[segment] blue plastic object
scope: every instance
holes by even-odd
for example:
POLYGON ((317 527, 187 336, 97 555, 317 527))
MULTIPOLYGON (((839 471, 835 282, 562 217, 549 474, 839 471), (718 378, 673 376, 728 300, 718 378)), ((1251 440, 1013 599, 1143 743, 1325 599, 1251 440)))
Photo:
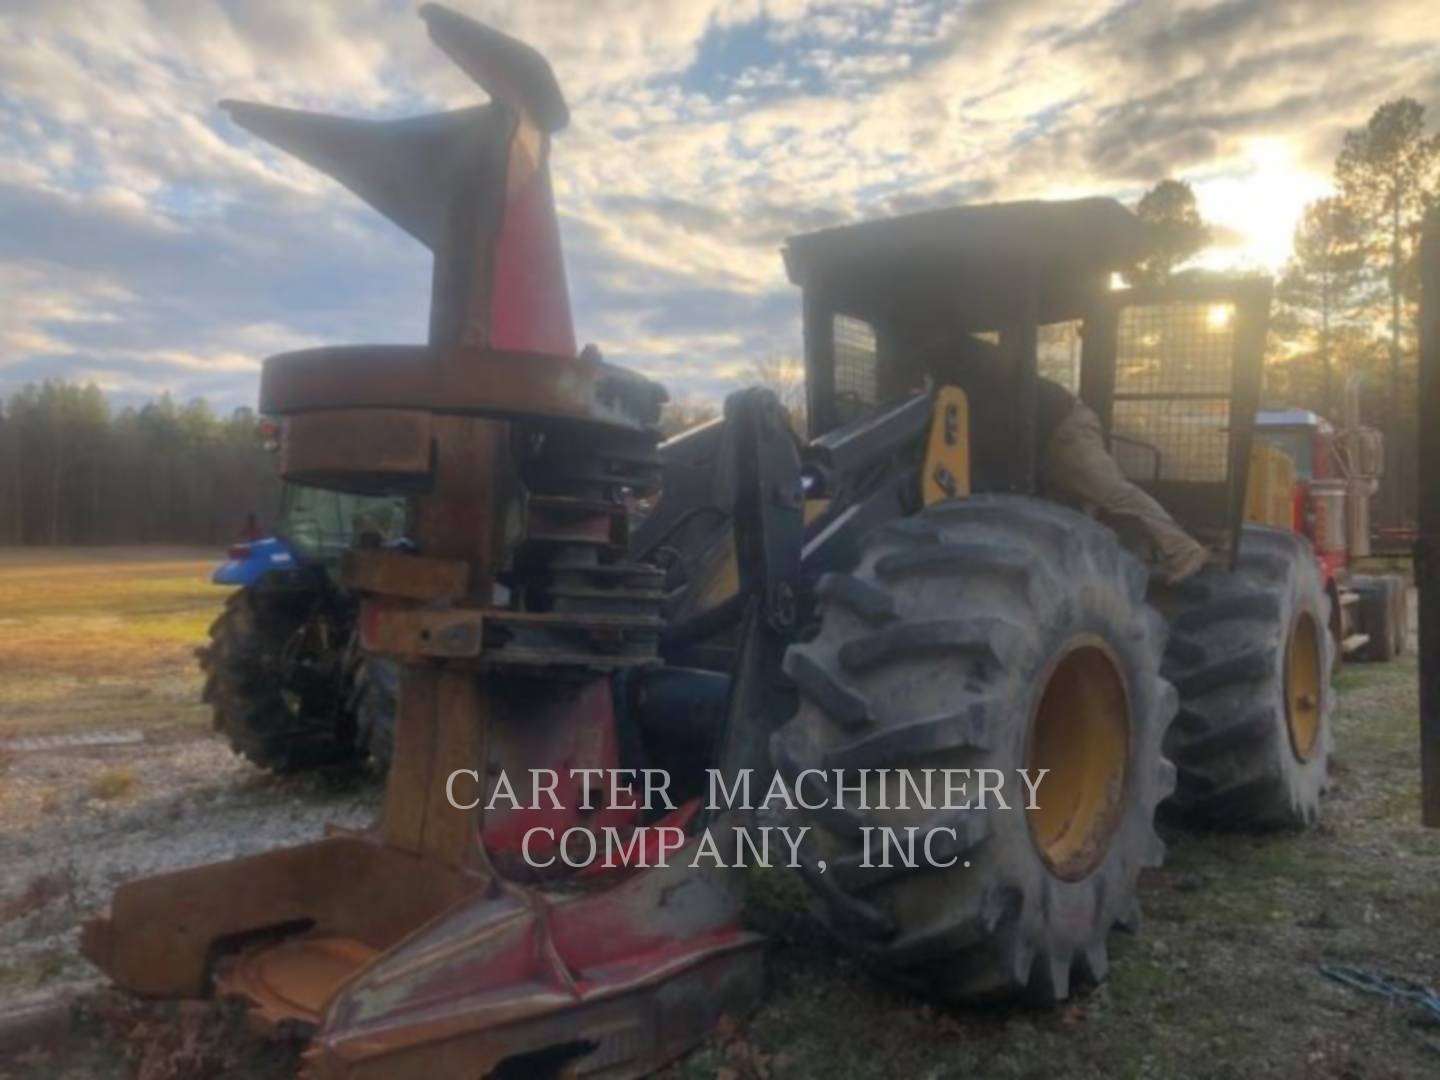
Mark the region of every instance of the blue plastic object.
POLYGON ((248 587, 254 585, 264 576, 273 571, 286 571, 295 569, 299 563, 290 545, 280 538, 269 537, 235 546, 247 548, 247 553, 242 557, 230 557, 215 570, 211 579, 213 584, 237 587, 248 587))

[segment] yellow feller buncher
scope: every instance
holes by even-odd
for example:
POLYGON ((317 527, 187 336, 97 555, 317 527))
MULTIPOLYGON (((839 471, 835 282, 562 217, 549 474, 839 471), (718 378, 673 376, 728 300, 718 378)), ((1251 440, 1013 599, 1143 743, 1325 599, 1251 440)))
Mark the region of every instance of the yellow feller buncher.
POLYGON ((1207 281, 1151 290, 1110 287, 1141 251, 1138 220, 1114 201, 1030 202, 946 209, 795 237, 783 254, 803 302, 808 438, 801 441, 773 393, 757 388, 732 395, 720 420, 661 444, 656 431, 663 388, 575 346, 548 172, 549 143, 568 115, 550 66, 529 47, 433 4, 421 10, 434 42, 491 95, 488 105, 411 119, 366 122, 243 103, 227 106, 238 124, 326 172, 432 249, 436 262, 428 344, 315 348, 266 361, 260 407, 282 421, 285 479, 353 493, 413 496, 415 551, 355 550, 344 580, 363 595, 361 645, 399 663, 399 719, 383 809, 374 829, 127 883, 83 936, 86 953, 124 987, 149 996, 243 995, 263 1022, 310 1034, 306 1069, 322 1077, 637 1076, 657 1068, 761 1000, 761 941, 739 922, 745 874, 702 855, 713 844, 728 856, 771 819, 710 799, 715 784, 765 793, 777 774, 793 805, 774 812, 802 834, 797 861, 824 923, 877 971, 944 1001, 1063 1000, 1077 982, 1104 978, 1108 933, 1136 922, 1136 878, 1164 855, 1153 825, 1158 804, 1231 826, 1298 826, 1314 820, 1330 743, 1328 603, 1307 541, 1285 528, 1242 524, 1269 294, 1264 281, 1207 281), (1110 525, 1043 492, 1036 445, 1040 375, 1070 385, 1099 416, 1116 460, 1214 553, 1211 566, 1173 588, 1160 582, 1110 525), (878 798, 877 782, 965 769, 1041 775, 1037 799, 985 810, 878 798), (644 768, 668 779, 669 802, 643 802, 594 778, 644 768), (863 856, 868 829, 910 839, 927 858, 881 865, 863 856), (976 396, 963 361, 979 344, 1002 365, 994 392, 976 396), (610 855, 573 869, 557 856, 568 852, 609 843, 610 855))

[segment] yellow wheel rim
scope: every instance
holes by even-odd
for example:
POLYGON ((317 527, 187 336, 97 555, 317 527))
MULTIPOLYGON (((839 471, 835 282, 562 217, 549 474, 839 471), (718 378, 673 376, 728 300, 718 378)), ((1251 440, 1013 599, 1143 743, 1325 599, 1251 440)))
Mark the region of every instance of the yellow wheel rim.
POLYGON ((1320 631, 1314 617, 1309 612, 1301 612, 1293 625, 1287 646, 1285 683, 1287 724, 1292 750, 1299 761, 1308 760, 1315 749, 1319 734, 1321 721, 1322 667, 1320 631))
POLYGON ((1051 663, 1030 725, 1025 764, 1033 783, 1042 768, 1049 771, 1039 781, 1033 808, 1027 808, 1027 821, 1035 847, 1052 871, 1064 880, 1079 880, 1101 863, 1123 811, 1127 779, 1130 739, 1129 704, 1125 681, 1113 653, 1100 638, 1086 634, 1069 642, 1051 663))

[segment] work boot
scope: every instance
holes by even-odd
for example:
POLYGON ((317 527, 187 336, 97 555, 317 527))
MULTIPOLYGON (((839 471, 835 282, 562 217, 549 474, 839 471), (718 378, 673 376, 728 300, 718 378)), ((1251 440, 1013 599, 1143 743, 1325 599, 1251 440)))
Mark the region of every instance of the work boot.
POLYGON ((1167 573, 1166 584, 1175 585, 1191 577, 1202 569, 1208 561, 1208 552, 1203 546, 1192 542, 1176 556, 1166 558, 1165 562, 1167 573))

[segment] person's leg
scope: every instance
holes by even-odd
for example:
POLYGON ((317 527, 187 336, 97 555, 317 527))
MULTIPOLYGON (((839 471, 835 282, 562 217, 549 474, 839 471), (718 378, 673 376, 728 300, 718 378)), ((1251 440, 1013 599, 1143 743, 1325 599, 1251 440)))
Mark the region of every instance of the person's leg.
POLYGON ((1056 429, 1046 446, 1044 467, 1047 481, 1060 493, 1092 504, 1109 514, 1132 518, 1141 524, 1160 552, 1172 582, 1188 577, 1203 566, 1207 557, 1206 550, 1185 532, 1153 498, 1125 477, 1105 447, 1099 418, 1085 405, 1079 402, 1056 429))

